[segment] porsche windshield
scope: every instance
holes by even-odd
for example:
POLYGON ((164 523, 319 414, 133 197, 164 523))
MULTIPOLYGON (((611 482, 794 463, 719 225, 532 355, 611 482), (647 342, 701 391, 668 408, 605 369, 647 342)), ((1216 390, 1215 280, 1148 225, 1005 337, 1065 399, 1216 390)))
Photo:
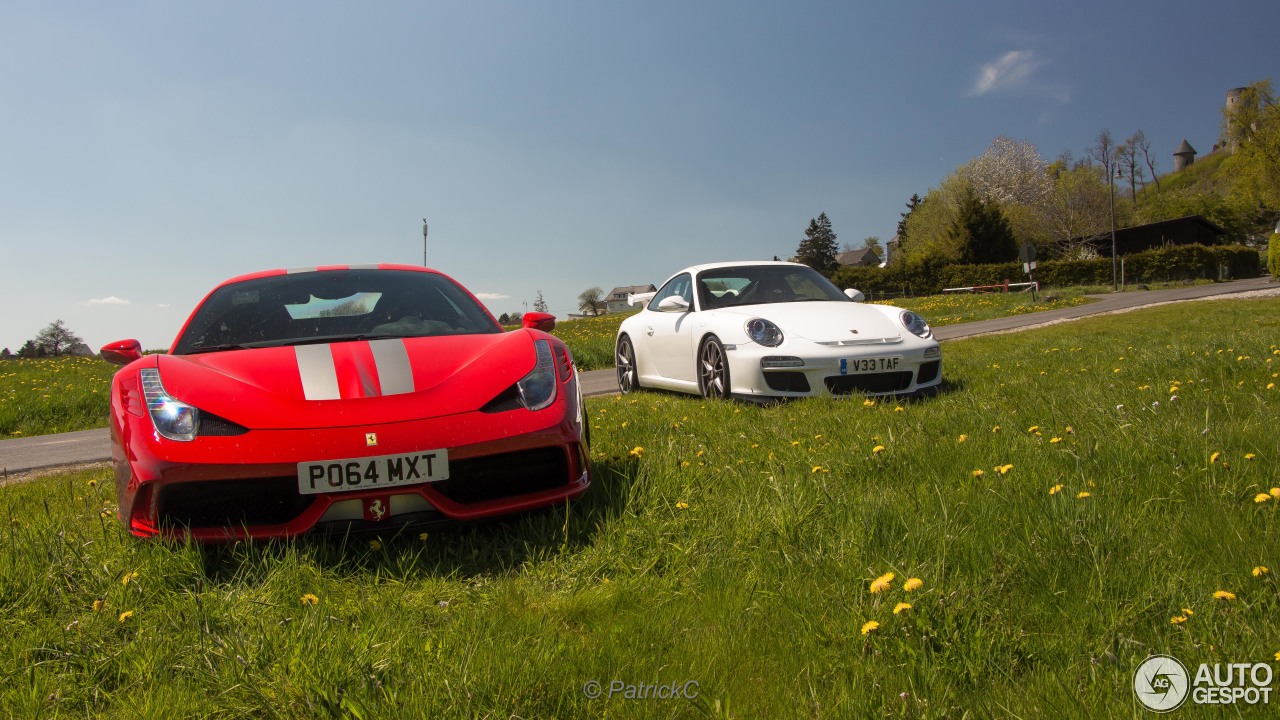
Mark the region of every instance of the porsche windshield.
POLYGON ((827 279, 811 268, 791 265, 745 265, 736 267, 716 268, 702 272, 698 278, 699 300, 703 309, 715 309, 740 305, 814 301, 835 301, 848 302, 849 298, 827 279))
POLYGON ((498 333, 503 331, 482 306, 453 281, 433 273, 404 270, 352 269, 298 272, 259 278, 221 287, 211 294, 194 314, 174 348, 174 354, 190 354, 222 350, 362 339, 498 333))

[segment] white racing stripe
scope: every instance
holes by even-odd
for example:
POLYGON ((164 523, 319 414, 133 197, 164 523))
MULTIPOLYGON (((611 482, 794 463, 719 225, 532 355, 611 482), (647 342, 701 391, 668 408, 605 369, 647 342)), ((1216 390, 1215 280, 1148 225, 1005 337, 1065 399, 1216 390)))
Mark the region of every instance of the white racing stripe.
POLYGON ((330 344, 300 345, 294 348, 305 399, 310 400, 324 400, 341 399, 335 367, 330 344))
POLYGON ((411 365, 403 339, 382 339, 369 342, 374 359, 382 395, 389 395, 411 393, 415 391, 411 365))

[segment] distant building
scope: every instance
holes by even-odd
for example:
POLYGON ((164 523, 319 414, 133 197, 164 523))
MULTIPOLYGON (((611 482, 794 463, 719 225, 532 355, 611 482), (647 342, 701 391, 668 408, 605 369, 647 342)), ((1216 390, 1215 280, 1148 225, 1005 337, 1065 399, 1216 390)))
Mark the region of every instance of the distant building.
POLYGON ((848 251, 837 254, 835 259, 839 265, 844 266, 867 267, 881 265, 881 259, 874 249, 869 247, 865 247, 860 249, 848 251))
POLYGON ((608 295, 606 299, 607 312, 625 312, 633 309, 627 302, 629 295, 642 293, 655 292, 657 288, 652 284, 646 285, 639 285, 615 287, 608 295))
POLYGON ((1197 151, 1192 147, 1186 139, 1183 139, 1180 145, 1174 153, 1174 160, 1173 165, 1174 172, 1180 172, 1184 170, 1195 162, 1195 156, 1197 151))
MULTIPOLYGON (((1224 229, 1199 214, 1176 219, 1119 229, 1115 231, 1117 255, 1122 256, 1150 249, 1178 245, 1199 244, 1209 246, 1221 244, 1226 233, 1224 229)), ((1092 236, 1090 241, 1100 257, 1111 258, 1111 244, 1110 233, 1100 236, 1092 236)))

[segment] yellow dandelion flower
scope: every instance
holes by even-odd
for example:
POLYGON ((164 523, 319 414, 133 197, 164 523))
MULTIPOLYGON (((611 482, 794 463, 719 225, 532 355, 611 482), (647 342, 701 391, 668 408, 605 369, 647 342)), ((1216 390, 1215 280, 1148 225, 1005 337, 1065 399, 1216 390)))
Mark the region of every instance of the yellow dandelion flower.
POLYGON ((812 467, 811 474, 816 474, 824 471, 823 466, 817 465, 812 467))
POLYGON ((1215 451, 1211 454, 1210 459, 1210 464, 1215 463, 1220 456, 1222 456, 1220 452, 1215 451))
POLYGON ((877 445, 872 449, 873 454, 878 454, 882 453, 886 448, 882 445, 877 445))
POLYGON ((1264 503, 1270 501, 1273 497, 1268 493, 1258 493, 1254 498, 1254 503, 1264 503))
POLYGON ((1180 616, 1175 616, 1171 618, 1171 624, 1181 624, 1186 622, 1188 618, 1186 616, 1178 615, 1180 616))
POLYGON ((1247 460, 1253 460, 1256 458, 1256 454, 1252 453, 1246 453, 1243 457, 1247 460))
POLYGON ((976 478, 977 477, 981 477, 986 473, 981 469, 976 469, 972 471, 972 476, 976 478))
POLYGON ((870 583, 869 589, 871 593, 875 594, 883 591, 889 589, 896 574, 890 572, 880 576, 870 583))
POLYGON ((957 440, 958 443, 963 443, 967 441, 969 437, 965 434, 960 434, 957 440))
POLYGON ((1274 656, 1275 660, 1280 661, 1280 651, 1277 651, 1274 656))
POLYGON ((877 621, 871 620, 863 624, 861 628, 861 634, 866 635, 878 629, 880 625, 877 621))
POLYGON ((429 536, 429 534, 425 532, 423 532, 418 535, 419 540, 424 542, 428 540, 429 536))
POLYGON ((1086 498, 1091 497, 1091 493, 1087 491, 1082 491, 1077 495, 1077 499, 1082 499, 1086 498))
POLYGON ((682 460, 680 464, 682 468, 690 466, 690 462, 686 460, 682 460))
POLYGON ((905 582, 903 586, 904 591, 908 592, 912 592, 922 587, 924 582, 920 579, 915 577, 911 577, 905 582))
POLYGON ((92 609, 94 612, 98 612, 102 610, 105 606, 105 601, 101 599, 95 599, 92 604, 92 609))
POLYGON ((1007 464, 1003 465, 997 466, 994 469, 1000 473, 1001 475, 1006 474, 1014 468, 1014 464, 1007 464))
POLYGON ((92 479, 87 482, 88 487, 96 487, 97 483, 97 479, 92 479))
POLYGON ((1030 427, 1029 427, 1027 431, 1029 433, 1034 433, 1038 431, 1040 429, 1038 425, 1034 425, 1030 427))
POLYGON ((894 411, 895 412, 903 412, 905 411, 904 407, 900 406, 895 406, 894 411))
POLYGON ((1000 431, 1001 427, 1000 425, 994 425, 991 432, 994 433, 1000 431))
POLYGON ((636 446, 629 451, 629 456, 638 458, 642 456, 644 449, 642 446, 636 446))
POLYGON ((1182 614, 1183 614, 1187 616, 1191 616, 1195 614, 1191 609, 1187 608, 1181 608, 1182 614))
POLYGON ((1280 498, 1280 487, 1272 487, 1269 492, 1273 497, 1280 498))
POLYGON ((380 540, 374 539, 369 541, 369 549, 372 551, 376 551, 381 550, 383 546, 380 540))
POLYGON ((683 501, 678 501, 675 505, 676 509, 683 510, 688 509, 689 506, 687 502, 683 501))
POLYGON ((1213 598, 1227 601, 1236 600, 1236 595, 1230 591, 1218 590, 1213 593, 1213 598))
POLYGON ((1062 437, 1052 437, 1049 442, 1052 444, 1056 444, 1061 442, 1062 441, 1062 437))
POLYGON ((1064 434, 1074 434, 1074 430, 1073 426, 1069 425, 1064 428, 1064 434))
POLYGON ((303 606, 313 606, 318 604, 319 598, 315 595, 311 593, 306 593, 301 596, 300 601, 303 606))
POLYGON ((893 614, 897 615, 904 611, 912 609, 912 604, 904 602, 900 602, 895 605, 893 610, 893 614))
POLYGON ((129 610, 121 613, 118 617, 118 623, 123 623, 129 619, 134 615, 133 611, 129 610))
POLYGON ((1251 572, 1254 577, 1260 577, 1270 572, 1268 568, 1260 565, 1253 568, 1251 572))
POLYGON ((122 577, 121 582, 122 586, 126 586, 132 581, 138 579, 139 575, 136 571, 127 574, 122 577))
POLYGON ((1056 484, 1049 489, 1049 494, 1052 495, 1059 493, 1063 488, 1063 484, 1056 484))
POLYGON ((796 447, 794 446, 799 446, 801 443, 798 441, 792 441, 791 446, 796 447))
POLYGON ((629 421, 623 421, 625 422, 621 423, 621 428, 625 429, 629 425, 629 421))
POLYGON ((875 401, 870 399, 866 399, 863 404, 867 407, 873 407, 877 404, 876 403, 875 401))

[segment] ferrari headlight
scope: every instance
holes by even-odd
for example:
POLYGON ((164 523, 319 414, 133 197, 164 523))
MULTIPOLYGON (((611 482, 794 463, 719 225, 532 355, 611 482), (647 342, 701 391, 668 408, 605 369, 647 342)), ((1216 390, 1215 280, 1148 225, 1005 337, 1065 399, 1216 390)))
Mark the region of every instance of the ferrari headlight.
POLYGON ((924 338, 930 336, 931 329, 927 322, 919 315, 912 311, 903 311, 900 316, 900 320, 906 329, 918 336, 924 338))
POLYGON ((199 410, 172 397, 164 388, 157 368, 145 368, 140 371, 141 384, 149 413, 157 432, 163 437, 171 440, 185 442, 195 439, 199 410))
POLYGON ((784 338, 783 333, 777 325, 770 321, 762 318, 752 318, 745 323, 745 330, 747 334, 754 342, 767 347, 775 347, 781 344, 784 338))
POLYGON ((551 350, 548 340, 535 340, 536 361, 535 368, 516 384, 521 403, 529 410, 534 411, 542 409, 552 404, 556 397, 556 374, 551 350))

